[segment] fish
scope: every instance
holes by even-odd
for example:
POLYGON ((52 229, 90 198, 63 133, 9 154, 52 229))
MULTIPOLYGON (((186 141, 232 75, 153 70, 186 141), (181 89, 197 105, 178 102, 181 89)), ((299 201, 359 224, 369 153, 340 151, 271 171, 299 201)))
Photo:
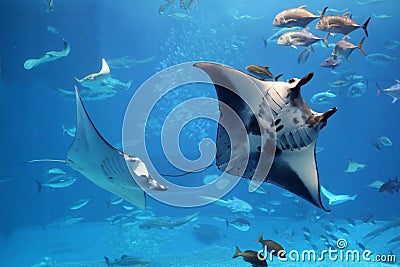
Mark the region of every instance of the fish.
POLYGON ((400 80, 395 80, 396 83, 393 85, 385 89, 382 89, 378 83, 376 83, 377 88, 378 88, 377 92, 377 96, 378 98, 383 91, 385 93, 392 98, 392 103, 395 103, 400 97, 400 80))
POLYGON ((365 251, 366 248, 365 245, 361 244, 363 243, 357 242, 356 241, 356 245, 362 250, 365 251))
POLYGON ((350 61, 349 57, 355 49, 359 49, 360 50, 362 54, 366 55, 365 51, 364 51, 362 46, 366 37, 362 38, 358 45, 355 45, 351 43, 346 41, 347 36, 344 36, 342 40, 337 43, 336 44, 333 50, 332 55, 335 60, 338 59, 344 58, 348 61, 350 61))
POLYGON ((321 67, 330 68, 333 70, 337 69, 335 68, 342 64, 342 60, 340 59, 335 59, 334 56, 330 56, 323 61, 322 61, 320 65, 321 67))
POLYGON ((324 187, 321 184, 321 191, 324 196, 329 200, 329 205, 336 205, 341 204, 348 201, 352 200, 353 201, 357 198, 358 194, 352 196, 348 195, 336 195, 330 192, 324 187))
POLYGON ((365 235, 363 238, 365 239, 369 238, 371 240, 379 236, 382 236, 383 233, 393 228, 396 228, 400 226, 400 218, 396 218, 386 223, 385 225, 381 226, 365 235))
POLYGON ((282 28, 277 31, 267 39, 263 39, 264 41, 265 49, 267 45, 269 43, 277 43, 278 40, 281 35, 287 32, 295 30, 300 30, 304 28, 300 27, 295 26, 297 27, 285 28, 287 27, 282 28))
POLYGON ((390 138, 386 136, 382 136, 378 138, 378 139, 381 145, 382 144, 384 146, 389 147, 393 145, 393 144, 390 138))
POLYGON ((214 243, 222 238, 222 234, 220 228, 214 225, 206 224, 195 224, 193 227, 192 232, 193 236, 200 242, 208 245, 214 243))
POLYGON ((388 241, 387 244, 393 243, 396 242, 400 242, 400 235, 397 236, 388 241))
POLYGON ((238 230, 243 231, 241 232, 248 231, 250 228, 250 223, 247 219, 239 217, 239 218, 234 219, 233 221, 228 221, 230 220, 226 219, 226 225, 228 229, 229 225, 233 227, 238 230))
POLYGON ((46 172, 49 174, 65 174, 67 173, 63 170, 59 168, 54 168, 50 169, 46 172))
POLYGON ((107 63, 110 69, 130 69, 130 68, 150 63, 151 62, 155 59, 157 55, 154 55, 147 58, 141 59, 135 59, 131 58, 128 56, 121 57, 112 59, 107 61, 107 63))
MULTIPOLYGON (((80 96, 82 100, 102 100, 107 99, 113 97, 117 94, 117 91, 102 84, 102 85, 99 86, 95 85, 95 90, 89 89, 84 89, 80 91, 80 96)), ((68 97, 75 97, 75 91, 67 90, 57 87, 53 87, 54 89, 68 97)))
MULTIPOLYGON (((332 8, 327 8, 325 12, 325 14, 330 13, 344 13, 349 9, 347 8, 340 10, 332 8)), ((323 12, 320 10, 316 11, 321 14, 323 12)))
POLYGON ((75 202, 70 208, 70 210, 76 210, 81 208, 87 205, 91 200, 92 199, 89 198, 85 199, 81 199, 75 202))
POLYGON ((198 6, 198 1, 196 0, 180 0, 179 4, 180 8, 185 10, 187 11, 191 11, 189 10, 193 8, 193 7, 198 6))
POLYGON ((257 240, 254 241, 257 242, 261 244, 264 249, 266 249, 267 252, 272 254, 273 255, 282 259, 286 259, 286 252, 282 246, 278 243, 272 240, 264 240, 261 232, 257 240))
POLYGON ((45 227, 58 227, 75 225, 76 224, 83 221, 84 219, 83 217, 79 217, 68 216, 60 218, 54 220, 45 227))
POLYGON ((135 207, 134 206, 122 205, 122 207, 126 210, 130 211, 134 209, 135 207))
POLYGON ((364 24, 361 25, 351 19, 349 12, 345 13, 342 15, 336 15, 324 16, 327 9, 326 7, 321 14, 321 18, 317 24, 316 24, 315 28, 319 30, 331 33, 340 33, 346 35, 358 28, 362 28, 364 31, 366 36, 368 37, 368 32, 367 27, 370 21, 371 17, 366 20, 364 24))
POLYGON ((75 77, 75 80, 83 86, 86 87, 92 87, 88 85, 90 85, 94 83, 99 84, 101 84, 102 80, 103 80, 110 76, 110 69, 105 59, 103 57, 102 59, 102 66, 100 71, 99 72, 90 74, 81 79, 79 79, 75 77))
POLYGON ((200 68, 210 76, 214 84, 220 104, 220 114, 216 145, 216 164, 219 169, 232 175, 259 181, 263 181, 275 184, 301 197, 319 208, 326 210, 322 205, 319 188, 319 180, 315 155, 315 147, 318 135, 321 129, 325 127, 328 119, 338 110, 334 107, 323 113, 318 113, 310 109, 302 98, 300 93, 301 87, 309 82, 313 76, 312 72, 300 79, 294 78, 286 82, 280 82, 264 81, 233 68, 219 64, 207 62, 198 62, 193 65, 200 68), (234 129, 228 129, 239 134, 234 136, 229 136, 226 130, 220 125, 233 124, 234 119, 225 113, 227 109, 220 103, 224 103, 234 110, 246 127, 247 134, 242 135, 234 129), (276 135, 276 142, 272 144, 263 139, 267 134, 276 135), (251 101, 246 103, 239 97, 250 96, 251 101), (257 169, 258 161, 263 162, 262 169, 257 169), (271 116, 266 113, 269 107, 272 112, 271 116), (247 137, 251 137, 250 148, 247 141, 247 137), (249 151, 250 155, 242 152, 249 151), (272 164, 269 170, 268 163, 272 164), (268 146, 273 150, 267 150, 268 146), (252 108, 256 113, 252 112, 252 108))
POLYGON ((233 15, 233 18, 236 20, 259 20, 263 18, 263 16, 259 17, 254 17, 250 15, 246 15, 248 14, 244 15, 240 15, 240 16, 233 15))
POLYGON ((377 188, 379 189, 384 183, 384 182, 380 180, 377 180, 373 182, 366 186, 368 187, 377 188))
POLYGON ((158 14, 162 16, 164 15, 168 15, 171 11, 174 5, 174 0, 165 0, 160 6, 158 12, 158 14))
POLYGON ((365 59, 366 61, 376 66, 387 66, 388 64, 397 60, 397 58, 389 56, 385 54, 381 53, 372 53, 374 54, 369 54, 365 59))
POLYGON ((300 54, 297 59, 298 64, 303 64, 307 61, 309 56, 311 52, 314 52, 313 46, 311 45, 307 47, 305 47, 307 48, 303 50, 300 54))
POLYGON ((65 127, 64 124, 62 124, 63 134, 66 134, 71 137, 75 137, 76 129, 76 127, 68 128, 65 127))
POLYGON ((24 63, 24 69, 29 70, 40 65, 44 63, 51 62, 65 57, 69 55, 71 48, 69 43, 64 39, 63 40, 64 46, 63 50, 59 51, 49 51, 45 53, 45 55, 40 58, 36 59, 27 59, 24 63))
POLYGON ((345 218, 345 219, 348 224, 349 225, 353 227, 355 227, 356 223, 355 222, 352 218, 348 217, 345 218))
POLYGON ((332 82, 331 82, 326 79, 325 79, 329 86, 334 87, 341 87, 346 86, 352 81, 348 80, 336 80, 332 82))
POLYGON ((75 87, 76 99, 77 130, 72 144, 68 150, 66 160, 51 160, 47 159, 31 160, 27 163, 44 162, 62 162, 73 169, 79 172, 88 179, 98 186, 110 192, 132 204, 141 208, 145 208, 145 194, 142 188, 154 191, 164 191, 169 188, 160 184, 150 175, 144 162, 138 158, 118 150, 112 146, 102 137, 90 118, 81 100, 77 87, 75 87))
POLYGON ((346 229, 342 227, 338 227, 337 230, 344 234, 348 236, 350 235, 350 232, 346 229))
POLYGON ((189 20, 193 19, 193 17, 185 13, 178 12, 172 13, 171 13, 167 15, 169 16, 176 19, 183 20, 189 20))
POLYGON ((54 11, 55 5, 54 4, 54 0, 49 0, 48 3, 48 7, 46 11, 49 12, 50 12, 54 11))
POLYGON ((374 220, 374 215, 373 213, 369 208, 365 213, 361 214, 361 219, 364 224, 374 224, 372 225, 376 224, 374 220))
POLYGON ((319 41, 323 41, 327 48, 328 48, 328 39, 329 33, 324 36, 324 38, 321 38, 311 33, 305 29, 301 30, 295 31, 290 31, 285 33, 280 36, 277 42, 277 44, 285 46, 290 46, 294 48, 297 48, 297 46, 303 46, 307 47, 319 41))
POLYGON ((384 46, 384 48, 391 50, 395 50, 396 49, 400 46, 400 41, 392 39, 385 41, 384 46))
POLYGON ((111 261, 108 257, 104 257, 106 263, 108 267, 127 266, 144 266, 149 264, 151 262, 150 261, 144 258, 137 257, 125 255, 124 255, 119 259, 114 259, 114 261, 111 261))
POLYGON ((381 14, 377 15, 374 13, 373 12, 373 17, 379 19, 389 19, 393 17, 393 15, 381 14))
POLYGON ((255 65, 257 64, 252 64, 247 66, 246 65, 246 70, 248 70, 250 72, 255 74, 261 78, 263 78, 265 77, 274 79, 276 82, 282 75, 282 74, 275 76, 270 72, 269 67, 265 66, 255 65))
POLYGON ((397 177, 394 179, 390 179, 383 184, 382 184, 378 190, 379 193, 394 194, 392 193, 399 192, 400 188, 400 181, 398 181, 397 177))
POLYGON ((259 252, 254 251, 250 250, 247 250, 243 252, 240 250, 238 246, 236 246, 235 249, 236 249, 235 253, 232 258, 236 258, 240 256, 242 256, 244 261, 249 263, 254 267, 264 266, 268 266, 266 259, 260 259, 260 255, 259 252))
POLYGON ((311 97, 310 102, 314 104, 332 104, 332 103, 337 97, 337 95, 333 93, 328 90, 328 91, 316 93, 311 97))
POLYGON ((367 164, 359 163, 358 163, 354 161, 351 159, 349 159, 348 165, 345 171, 347 173, 353 173, 359 171, 367 166, 365 165, 367 164))
POLYGON ((358 82, 350 86, 347 90, 347 96, 350 97, 359 97, 363 96, 366 91, 368 85, 362 82, 358 82))
POLYGON ((38 188, 38 192, 40 193, 43 187, 56 188, 65 188, 70 186, 74 183, 76 182, 76 178, 66 175, 58 175, 49 179, 48 181, 44 182, 40 182, 40 181, 36 179, 35 181, 36 181, 38 188))
POLYGON ((175 221, 170 221, 172 220, 168 217, 164 217, 146 220, 139 224, 139 228, 144 229, 171 229, 182 226, 190 222, 197 220, 198 216, 199 216, 199 212, 195 213, 182 218, 175 221))
POLYGON ((55 28, 51 26, 46 26, 47 31, 54 34, 59 34, 58 30, 55 28))
POLYGON ((376 3, 385 2, 385 0, 370 0, 363 2, 357 1, 357 4, 362 5, 366 5, 376 3))
POLYGON ((228 208, 233 212, 251 212, 253 209, 253 207, 248 203, 236 197, 234 197, 231 199, 226 200, 214 198, 212 197, 201 196, 201 198, 212 201, 216 204, 220 206, 222 206, 228 208))
POLYGON ((307 10, 306 9, 306 5, 302 5, 297 8, 289 9, 285 10, 281 12, 276 15, 273 21, 273 25, 276 27, 300 27, 305 28, 309 23, 318 18, 322 18, 323 14, 322 12, 320 16, 314 14, 307 10))

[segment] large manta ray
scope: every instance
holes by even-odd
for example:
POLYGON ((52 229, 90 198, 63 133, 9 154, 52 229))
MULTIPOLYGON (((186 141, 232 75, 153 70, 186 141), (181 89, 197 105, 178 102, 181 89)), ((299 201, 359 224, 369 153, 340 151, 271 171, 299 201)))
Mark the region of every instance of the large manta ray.
POLYGON ((256 171, 257 167, 263 168, 263 163, 267 159, 261 155, 272 135, 268 131, 268 127, 273 130, 276 142, 273 152, 274 156, 270 170, 262 180, 279 186, 303 198, 319 208, 326 210, 321 202, 319 178, 315 156, 315 150, 317 138, 320 131, 327 123, 327 119, 335 113, 338 108, 333 108, 323 113, 319 113, 310 109, 303 99, 300 92, 301 87, 310 81, 313 76, 312 72, 301 79, 293 78, 286 82, 280 82, 264 81, 233 68, 215 63, 205 62, 198 62, 193 65, 200 68, 209 75, 214 84, 219 102, 220 118, 225 124, 237 120, 237 115, 244 125, 247 132, 247 139, 238 134, 228 135, 226 130, 219 123, 218 127, 216 145, 216 164, 220 170, 238 176, 237 169, 227 166, 234 166, 243 164, 243 143, 249 142, 249 151, 247 165, 242 173, 241 178, 252 178, 256 171), (263 117, 266 113, 269 106, 274 120, 272 124, 267 125, 263 117), (230 113, 226 113, 226 106, 230 107, 237 114, 234 119, 230 113), (269 134, 265 140, 261 138, 261 134, 269 134), (249 98, 249 93, 255 96, 249 98), (254 107, 259 109, 254 113, 254 107), (243 99, 247 99, 246 103, 243 99))
POLYGON ((143 208, 145 207, 145 194, 142 188, 160 191, 168 190, 165 186, 160 185, 154 178, 150 176, 145 165, 139 158, 129 155, 118 150, 109 144, 100 134, 95 127, 87 113, 85 108, 80 98, 77 88, 75 88, 76 92, 77 126, 74 140, 67 153, 66 164, 79 172, 95 184, 137 206, 143 208))

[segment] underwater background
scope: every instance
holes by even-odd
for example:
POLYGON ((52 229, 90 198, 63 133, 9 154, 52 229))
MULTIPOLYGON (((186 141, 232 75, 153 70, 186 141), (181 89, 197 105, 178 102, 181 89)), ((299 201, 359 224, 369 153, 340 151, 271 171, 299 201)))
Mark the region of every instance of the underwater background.
MULTIPOLYGON (((397 0, 371 1, 277 1, 253 0, 216 1, 196 0, 192 6, 181 7, 179 1, 134 1, 54 0, 54 10, 49 10, 48 1, 1 1, 0 95, 1 149, 0 198, 0 266, 106 266, 104 255, 113 260, 128 255, 147 259, 138 266, 252 266, 240 258, 232 259, 236 247, 258 251, 262 247, 254 242, 262 231, 264 239, 273 239, 287 250, 315 248, 319 251, 337 243, 335 239, 344 238, 352 249, 368 248, 376 254, 400 256, 400 239, 392 241, 398 234, 400 192, 385 193, 370 184, 378 180, 383 183, 397 179, 399 158, 400 104, 383 92, 377 97, 377 83, 383 89, 394 85, 399 78, 400 36, 398 31, 400 4, 397 0), (335 106, 339 109, 319 135, 317 159, 321 184, 335 194, 358 196, 353 200, 330 206, 326 197, 322 197, 325 206, 332 210, 329 214, 316 208, 304 200, 274 185, 264 184, 262 193, 248 193, 248 180, 244 179, 222 199, 239 198, 253 207, 251 212, 234 212, 227 207, 214 204, 192 208, 172 207, 147 196, 146 210, 135 208, 126 202, 114 204, 110 202, 115 196, 93 184, 79 173, 61 163, 26 163, 34 159, 64 159, 73 139, 63 128, 70 129, 76 125, 75 97, 61 93, 59 89, 73 91, 74 85, 83 89, 73 77, 81 78, 100 69, 102 57, 109 61, 123 57, 134 59, 124 66, 110 65, 112 76, 128 87, 104 99, 82 99, 87 111, 102 136, 112 145, 121 147, 123 118, 130 99, 141 84, 162 69, 185 62, 210 61, 225 64, 244 71, 249 64, 267 66, 274 75, 283 74, 282 80, 302 77, 311 71, 315 74, 313 80, 301 89, 303 97, 313 110, 323 112, 335 106), (367 54, 383 54, 392 59, 384 62, 370 61, 357 49, 338 68, 322 68, 321 64, 333 51, 317 44, 303 65, 296 62, 304 47, 293 48, 265 41, 276 32, 271 22, 278 12, 304 5, 314 14, 319 14, 325 6, 351 13, 353 19, 361 24, 371 17, 363 47, 367 54), (59 168, 77 180, 66 188, 49 188, 45 186, 38 192, 38 183, 50 179, 49 169, 59 168), (62 51, 64 38, 72 46, 68 56, 27 69, 23 65, 27 59, 40 57, 48 51, 62 51), (179 226, 146 228, 140 227, 146 220, 178 221, 194 214, 195 218, 179 226), (330 92, 335 96, 325 101, 310 101, 319 92, 330 92), (80 199, 91 199, 87 204, 74 210, 69 208, 80 199), (361 93, 355 94, 349 87, 362 82, 361 93), (347 172, 349 162, 362 165, 358 170, 347 172), (239 218, 248 223, 249 229, 240 228, 236 222, 239 218), (364 237, 376 229, 380 234, 370 238, 364 237), (343 86, 334 86, 333 81, 345 81, 343 86)), ((165 106, 152 112, 146 127, 149 152, 162 172, 181 174, 164 161, 160 144, 160 130, 167 111, 188 98, 202 96, 215 97, 214 87, 194 87, 180 88, 174 95, 167 95, 158 104, 165 106)), ((198 144, 204 138, 215 138, 216 122, 198 119, 184 127, 180 136, 181 149, 190 160, 199 157, 198 144)), ((171 180, 189 186, 202 185, 207 175, 221 174, 217 167, 171 180)), ((306 266, 351 266, 356 263, 326 261, 320 262, 307 262, 306 266)), ((365 35, 361 28, 349 33, 349 42, 357 45, 365 35)), ((268 266, 286 266, 305 264, 297 262, 281 262, 275 258, 268 266)), ((309 24, 309 31, 321 37, 326 33, 314 29, 317 19, 309 24)), ((334 44, 342 39, 341 33, 328 38, 334 44)), ((384 266, 388 264, 365 263, 361 266, 384 266)))

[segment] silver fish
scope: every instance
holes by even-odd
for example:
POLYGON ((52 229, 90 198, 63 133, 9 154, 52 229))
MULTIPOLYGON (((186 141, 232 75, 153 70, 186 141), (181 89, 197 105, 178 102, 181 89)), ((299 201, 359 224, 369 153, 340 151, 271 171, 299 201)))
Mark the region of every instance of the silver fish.
POLYGON ((376 83, 378 90, 377 97, 379 97, 381 93, 382 92, 386 93, 389 96, 393 98, 392 103, 395 103, 400 97, 400 80, 396 80, 396 83, 388 88, 382 90, 378 83, 376 83))
POLYGON ((346 41, 346 35, 342 40, 338 42, 335 46, 332 54, 334 59, 339 59, 344 58, 348 61, 350 61, 349 57, 355 49, 359 49, 365 56, 366 54, 362 47, 364 41, 366 37, 362 38, 358 45, 355 45, 351 43, 346 41))
POLYGON ((273 25, 277 27, 293 27, 297 26, 300 27, 305 28, 309 23, 318 18, 320 18, 323 16, 322 12, 320 16, 316 15, 305 9, 307 5, 304 5, 297 8, 296 8, 285 10, 281 12, 276 15, 273 21, 273 25))
POLYGON ((41 192, 43 186, 53 188, 65 188, 71 186, 76 180, 76 178, 66 175, 59 175, 52 177, 52 178, 45 182, 40 182, 40 181, 36 179, 36 182, 38 186, 38 192, 41 192))
POLYGON ((324 16, 327 9, 326 7, 321 14, 321 20, 317 23, 315 28, 319 30, 324 31, 331 33, 340 33, 346 35, 358 28, 362 28, 364 31, 366 36, 368 36, 367 28, 370 18, 367 19, 365 23, 361 25, 351 19, 349 11, 342 15, 338 15, 324 16))
POLYGON ((388 64, 397 60, 398 59, 384 54, 382 53, 374 53, 369 55, 364 59, 368 62, 373 64, 377 66, 379 65, 383 66, 387 66, 388 64))
POLYGON ((340 65, 341 65, 342 61, 341 59, 336 59, 332 56, 329 57, 323 61, 322 61, 320 65, 321 67, 332 68, 333 70, 340 65))
POLYGON ((312 46, 309 46, 304 50, 303 51, 298 57, 297 60, 298 64, 303 64, 307 61, 309 56, 311 52, 314 52, 314 50, 312 46))
POLYGON ((367 86, 368 85, 362 82, 357 82, 349 87, 347 91, 347 96, 350 97, 359 97, 363 96, 366 91, 367 86))
POLYGON ((337 99, 337 95, 331 92, 327 91, 324 92, 320 92, 315 94, 311 97, 310 102, 314 104, 332 104, 333 100, 337 99))
POLYGON ((321 38, 311 33, 304 29, 305 30, 291 31, 287 32, 281 35, 278 40, 277 43, 278 44, 286 46, 292 46, 293 48, 297 48, 297 46, 309 46, 319 41, 323 41, 327 48, 328 48, 328 43, 327 39, 329 35, 328 33, 324 38, 321 38))
POLYGON ((393 39, 385 41, 384 46, 384 48, 391 50, 393 50, 397 49, 400 45, 400 41, 394 40, 393 39))

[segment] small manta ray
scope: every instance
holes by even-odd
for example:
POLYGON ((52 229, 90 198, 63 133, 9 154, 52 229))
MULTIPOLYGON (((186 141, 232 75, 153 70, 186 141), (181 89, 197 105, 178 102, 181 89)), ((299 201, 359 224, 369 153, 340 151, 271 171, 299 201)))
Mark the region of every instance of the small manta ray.
POLYGON ((94 87, 91 85, 92 86, 88 86, 89 84, 100 83, 101 85, 101 81, 109 77, 110 73, 110 69, 105 59, 103 57, 102 60, 102 65, 101 69, 98 73, 94 73, 90 74, 85 77, 81 79, 79 79, 75 77, 75 80, 85 87, 94 87))
POLYGON ((346 170, 344 171, 347 173, 353 173, 358 171, 366 167, 366 164, 358 163, 354 161, 351 159, 349 159, 348 166, 346 170))
POLYGON ((352 196, 348 195, 336 195, 330 192, 321 185, 321 191, 324 196, 329 199, 329 205, 337 205, 346 202, 350 200, 354 200, 357 198, 358 194, 352 196))
POLYGON ((310 81, 313 76, 312 72, 301 79, 293 78, 286 82, 276 81, 264 81, 231 67, 209 62, 198 62, 193 65, 203 70, 211 77, 218 96, 220 113, 216 144, 216 164, 220 170, 233 175, 258 181, 268 182, 279 186, 303 198, 319 208, 326 210, 321 201, 319 179, 315 157, 315 150, 317 138, 320 130, 326 126, 328 118, 336 112, 337 108, 333 108, 323 113, 314 112, 305 102, 301 95, 301 87, 310 81), (235 128, 241 120, 247 132, 235 128), (222 125, 229 125, 232 135, 231 137, 222 125), (268 112, 270 108, 273 117, 269 118, 268 112), (268 163, 273 163, 269 170, 268 163))
POLYGON ((168 188, 158 183, 154 178, 150 176, 144 163, 138 158, 127 154, 118 150, 112 146, 103 138, 95 127, 87 113, 79 95, 78 89, 75 86, 76 96, 77 120, 76 132, 73 142, 68 151, 66 160, 31 160, 30 163, 44 161, 48 161, 63 162, 75 170, 76 170, 95 184, 138 207, 145 208, 145 194, 142 188, 146 188, 151 190, 166 191, 168 188), (136 177, 132 177, 133 173, 136 177), (136 183, 139 182, 140 186, 136 183))

